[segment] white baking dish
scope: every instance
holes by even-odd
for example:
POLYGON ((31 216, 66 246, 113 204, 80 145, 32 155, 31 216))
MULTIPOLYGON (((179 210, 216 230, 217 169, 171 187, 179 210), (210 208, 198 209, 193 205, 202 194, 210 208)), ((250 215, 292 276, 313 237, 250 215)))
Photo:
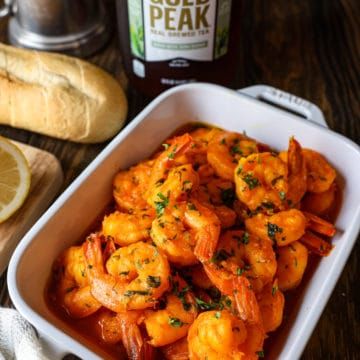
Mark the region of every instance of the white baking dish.
MULTIPOLYGON (((301 287, 292 311, 284 326, 274 337, 266 356, 270 358, 295 359, 300 356, 329 297, 339 277, 358 234, 360 223, 360 173, 355 165, 360 163, 359 147, 344 137, 321 126, 242 94, 218 86, 206 84, 191 84, 172 89, 159 96, 134 119, 104 150, 67 189, 21 241, 10 262, 8 273, 8 285, 11 298, 16 307, 40 332, 48 337, 66 352, 71 352, 85 359, 94 359, 104 356, 99 349, 89 350, 87 341, 49 311, 44 301, 44 289, 54 260, 62 250, 80 240, 84 232, 110 201, 112 179, 117 170, 124 169, 148 156, 176 129, 187 122, 200 121, 230 130, 241 131, 246 130, 247 134, 278 149, 286 149, 290 135, 295 135, 303 146, 315 149, 326 155, 341 175, 343 187, 343 202, 336 224, 338 232, 333 241, 335 248, 327 258, 321 259, 314 273, 307 277, 306 283, 301 287)), ((319 109, 304 100, 268 87, 255 87, 245 91, 251 95, 257 95, 263 99, 288 107, 308 118, 323 122, 319 109)))

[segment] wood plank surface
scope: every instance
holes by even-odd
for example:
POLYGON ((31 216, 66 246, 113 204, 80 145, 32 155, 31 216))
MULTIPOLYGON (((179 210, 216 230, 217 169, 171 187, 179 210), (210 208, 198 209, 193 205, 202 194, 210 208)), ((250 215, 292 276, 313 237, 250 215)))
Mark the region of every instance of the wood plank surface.
MULTIPOLYGON (((323 110, 330 128, 350 138, 356 142, 360 143, 360 0, 274 0, 270 1, 258 0, 233 0, 242 2, 242 10, 238 18, 241 23, 241 54, 238 60, 238 72, 234 86, 240 88, 256 84, 267 84, 284 90, 314 102, 323 110)), ((351 256, 303 354, 303 359, 360 359, 360 293, 358 282, 360 272, 359 263, 360 245, 358 241, 351 256)), ((0 134, 33 145, 51 152, 59 158, 63 169, 65 178, 63 188, 68 186, 103 148, 107 144, 91 145, 82 145, 59 140, 0 125, 0 134)), ((99 53, 88 60, 111 72, 126 88, 129 101, 129 121, 151 100, 136 91, 127 82, 123 69, 116 28, 114 1, 106 1, 114 28, 110 43, 99 53)), ((9 304, 3 277, 0 281, 0 299, 3 303, 9 304)), ((0 40, 6 41, 6 20, 0 22, 0 40)))
POLYGON ((28 161, 31 171, 31 184, 29 193, 24 203, 18 211, 7 220, 0 224, 0 274, 4 271, 8 264, 10 258, 16 246, 23 236, 36 221, 39 217, 46 209, 58 193, 63 181, 63 176, 59 161, 51 154, 47 152, 28 145, 16 142, 15 144, 20 148, 28 161))

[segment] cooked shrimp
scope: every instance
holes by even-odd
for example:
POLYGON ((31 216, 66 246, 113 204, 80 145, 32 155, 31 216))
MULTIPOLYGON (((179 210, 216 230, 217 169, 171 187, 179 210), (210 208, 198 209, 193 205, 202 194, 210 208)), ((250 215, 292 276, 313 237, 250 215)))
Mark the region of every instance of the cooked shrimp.
POLYGON ((155 359, 154 349, 144 338, 138 325, 143 321, 143 317, 142 312, 136 311, 127 311, 125 312, 121 312, 117 314, 118 319, 120 323, 120 329, 122 341, 128 357, 131 360, 151 360, 155 359))
POLYGON ((206 184, 213 179, 215 175, 215 171, 211 165, 207 163, 206 164, 200 165, 198 169, 197 170, 199 177, 200 184, 206 184))
POLYGON ((308 222, 307 227, 316 232, 327 236, 330 237, 334 236, 336 232, 336 230, 335 226, 331 223, 315 215, 308 212, 302 211, 305 216, 308 222))
POLYGON ((169 171, 166 179, 162 184, 158 183, 153 190, 148 200, 151 205, 156 208, 158 215, 162 213, 164 202, 169 203, 173 203, 177 201, 181 201, 187 199, 191 192, 197 188, 199 183, 199 179, 198 175, 193 168, 191 164, 186 164, 184 165, 176 166, 169 171))
POLYGON ((130 214, 116 211, 104 217, 102 224, 102 232, 104 236, 109 236, 114 239, 114 242, 119 245, 124 246, 143 240, 148 239, 152 223, 155 217, 155 210, 151 208, 140 210, 130 214))
MULTIPOLYGON (((228 228, 234 225, 236 221, 237 217, 236 213, 233 209, 229 207, 231 202, 235 201, 233 198, 235 195, 231 188, 225 189, 223 193, 224 200, 227 206, 223 205, 221 201, 213 201, 210 195, 207 187, 201 184, 191 198, 195 198, 200 201, 203 205, 207 207, 215 213, 218 217, 220 221, 222 228, 228 228)), ((228 182, 227 180, 224 181, 228 182)))
POLYGON ((189 358, 188 343, 187 338, 186 336, 181 339, 175 342, 161 348, 161 350, 166 360, 188 360, 189 358))
POLYGON ((97 319, 97 324, 99 328, 99 334, 102 340, 106 343, 111 344, 115 344, 121 341, 122 339, 120 328, 121 326, 121 319, 118 313, 113 312, 107 309, 103 308, 103 310, 98 314, 97 319))
POLYGON ((214 256, 212 261, 222 268, 236 275, 243 275, 247 277, 255 292, 259 292, 267 284, 272 281, 277 269, 275 254, 273 250, 271 242, 262 240, 241 230, 234 230, 226 232, 221 236, 214 256))
POLYGON ((172 278, 172 285, 171 293, 166 294, 165 299, 165 306, 163 309, 153 310, 146 310, 144 314, 144 321, 147 332, 150 338, 149 344, 155 347, 165 346, 186 336, 190 327, 197 315, 197 309, 194 297, 185 282, 178 275, 172 278))
POLYGON ((203 265, 197 265, 186 269, 186 275, 191 277, 191 283, 197 287, 201 289, 208 289, 214 286, 214 285, 209 278, 206 273, 204 269, 203 265))
POLYGON ((260 324, 261 322, 260 312, 255 294, 249 281, 244 275, 235 275, 230 272, 220 268, 213 263, 208 263, 203 265, 206 273, 215 286, 224 294, 231 297, 233 296, 235 300, 237 310, 241 319, 250 324, 260 324))
POLYGON ((88 316, 94 313, 101 307, 101 303, 96 300, 92 295, 90 290, 89 281, 83 250, 81 246, 72 246, 64 251, 57 259, 54 265, 54 273, 56 289, 56 294, 62 305, 71 317, 80 318, 88 316))
POLYGON ((272 283, 267 284, 261 292, 262 293, 257 294, 257 299, 259 304, 260 310, 262 317, 264 329, 266 333, 271 332, 277 329, 280 325, 282 323, 285 300, 283 293, 279 290, 278 281, 277 279, 272 283))
MULTIPOLYGON (((299 143, 291 136, 289 143, 289 147, 287 153, 287 158, 286 160, 288 168, 287 180, 288 184, 288 191, 286 195, 286 202, 291 206, 298 204, 305 194, 307 189, 307 173, 306 162, 303 155, 302 149, 299 143)), ((281 159, 281 154, 279 154, 279 155, 281 159)))
POLYGON ((199 261, 206 261, 212 257, 217 243, 220 231, 220 223, 218 218, 212 211, 195 199, 191 199, 191 202, 184 202, 165 208, 163 214, 156 218, 153 223, 151 231, 151 236, 155 244, 164 251, 170 262, 175 264, 184 266, 196 264, 199 261))
POLYGON ((135 209, 144 209, 147 205, 144 195, 147 188, 148 180, 150 176, 152 167, 154 161, 150 160, 138 164, 125 171, 120 171, 115 177, 113 181, 113 194, 117 204, 122 210, 131 211, 135 209))
POLYGON ((303 244, 312 252, 318 255, 323 256, 328 256, 332 249, 332 245, 331 244, 320 237, 316 235, 310 231, 306 231, 304 235, 298 240, 303 244))
POLYGON ((199 128, 189 133, 194 142, 192 146, 189 149, 183 156, 179 156, 178 161, 181 163, 192 163, 195 168, 207 164, 207 155, 208 145, 213 138, 222 131, 220 129, 212 128, 199 128))
POLYGON ((304 235, 299 239, 308 249, 317 254, 321 256, 327 256, 330 252, 332 248, 331 244, 312 232, 313 231, 324 236, 331 237, 335 235, 336 229, 334 225, 313 214, 307 212, 303 212, 306 217, 307 221, 307 228, 311 230, 306 231, 304 235))
POLYGON ((305 159, 308 174, 307 179, 307 190, 316 193, 320 193, 328 190, 334 181, 336 177, 336 172, 335 170, 322 155, 315 151, 310 149, 303 149, 303 155, 305 159))
POLYGON ((188 335, 188 340, 189 356, 190 360, 219 360, 217 359, 226 360, 257 359, 257 352, 261 351, 265 335, 261 326, 255 326, 247 325, 240 319, 227 310, 221 311, 207 311, 200 314, 190 328, 188 335))
POLYGON ((276 275, 278 282, 279 289, 282 291, 286 291, 294 288, 298 286, 301 281, 307 265, 308 255, 308 250, 299 241, 295 241, 287 246, 279 247, 277 251, 278 257, 278 267, 276 275))
POLYGON ((245 158, 241 158, 235 170, 235 177, 236 193, 240 201, 247 205, 250 210, 255 210, 262 206, 265 210, 269 208, 272 210, 276 208, 280 209, 284 208, 284 202, 288 189, 288 185, 286 180, 287 172, 287 167, 286 163, 273 153, 259 153, 250 155, 245 158))
POLYGON ((164 151, 161 152, 159 156, 155 159, 154 164, 151 171, 150 177, 145 180, 145 182, 147 189, 145 196, 147 200, 150 205, 154 206, 154 200, 159 192, 158 189, 159 186, 164 183, 171 168, 177 165, 176 160, 179 156, 183 155, 194 143, 190 135, 185 133, 184 135, 176 137, 170 140, 170 145, 168 144, 164 151))
POLYGON ((312 251, 322 256, 327 255, 331 249, 331 245, 327 242, 311 232, 310 230, 325 236, 332 237, 336 231, 334 225, 312 214, 294 209, 283 211, 270 216, 261 213, 245 220, 245 226, 247 230, 264 240, 272 240, 278 246, 285 246, 295 241, 299 240, 305 244, 312 251))
POLYGON ((272 215, 267 215, 260 213, 252 217, 245 220, 245 226, 247 231, 259 237, 264 240, 269 240, 274 242, 279 246, 285 246, 292 242, 301 238, 305 232, 307 224, 307 219, 301 211, 294 209, 289 209, 291 210, 282 211, 272 215))
POLYGON ((206 184, 206 188, 208 193, 209 199, 213 205, 225 205, 231 207, 236 197, 234 185, 232 181, 216 178, 214 178, 206 184))
POLYGON ((194 139, 195 142, 201 144, 202 146, 205 150, 206 151, 209 144, 213 139, 218 134, 223 131, 217 128, 212 128, 200 127, 190 132, 190 136, 194 139))
POLYGON ((217 206, 211 207, 209 208, 212 209, 219 219, 221 224, 221 227, 224 229, 231 227, 236 224, 237 215, 235 211, 228 207, 226 206, 221 205, 217 206))
POLYGON ((140 242, 124 247, 118 249, 112 254, 106 264, 106 271, 104 266, 103 257, 101 251, 101 240, 98 235, 92 234, 84 244, 84 251, 89 274, 92 295, 104 306, 112 311, 119 312, 129 310, 144 309, 153 306, 156 301, 169 287, 169 278, 170 271, 168 262, 166 257, 161 250, 152 245, 146 243, 140 242))
POLYGON ((208 161, 215 171, 218 176, 228 180, 233 181, 235 168, 238 161, 241 157, 245 157, 253 153, 258 153, 257 143, 253 140, 250 139, 245 136, 238 133, 226 132, 224 131, 213 138, 208 147, 207 157, 208 161))
POLYGON ((338 190, 337 187, 336 182, 333 182, 329 189, 323 192, 319 193, 312 193, 308 192, 303 199, 301 203, 301 209, 319 216, 327 215, 333 208, 335 203, 336 195, 338 190))

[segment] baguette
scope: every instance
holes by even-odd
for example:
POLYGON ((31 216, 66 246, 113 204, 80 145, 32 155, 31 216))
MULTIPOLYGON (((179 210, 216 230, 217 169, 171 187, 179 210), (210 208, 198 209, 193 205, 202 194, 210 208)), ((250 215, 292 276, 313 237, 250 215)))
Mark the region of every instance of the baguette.
POLYGON ((0 123, 36 132, 58 138, 83 143, 95 143, 104 141, 116 134, 123 125, 127 114, 127 102, 125 94, 118 82, 103 70, 91 64, 79 59, 63 55, 22 49, 0 44, 0 123))

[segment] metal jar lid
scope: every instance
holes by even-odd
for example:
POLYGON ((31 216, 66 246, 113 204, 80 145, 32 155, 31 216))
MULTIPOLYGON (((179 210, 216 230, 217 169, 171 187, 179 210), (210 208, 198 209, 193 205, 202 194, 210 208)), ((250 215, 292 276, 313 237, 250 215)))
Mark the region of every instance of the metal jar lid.
POLYGON ((42 50, 61 52, 73 55, 85 57, 90 55, 97 51, 106 43, 109 38, 109 28, 105 10, 100 0, 84 0, 80 1, 68 0, 15 0, 5 0, 5 8, 0 9, 0 15, 12 15, 8 27, 8 34, 10 43, 17 46, 42 50))

